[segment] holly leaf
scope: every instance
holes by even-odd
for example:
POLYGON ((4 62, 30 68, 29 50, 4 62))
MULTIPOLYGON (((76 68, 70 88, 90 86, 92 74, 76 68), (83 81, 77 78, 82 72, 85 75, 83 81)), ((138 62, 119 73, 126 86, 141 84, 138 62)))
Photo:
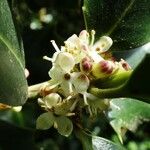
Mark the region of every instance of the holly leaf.
POLYGON ((122 58, 127 61, 129 65, 130 65, 132 69, 134 69, 141 63, 144 58, 145 58, 146 54, 150 53, 150 42, 140 47, 133 49, 129 51, 128 50, 124 51, 115 51, 113 52, 113 56, 116 60, 120 60, 120 58, 122 58))
POLYGON ((110 123, 111 125, 114 129, 118 135, 118 136, 122 143, 122 138, 128 129, 129 130, 134 132, 137 129, 138 125, 142 123, 144 121, 149 121, 150 119, 150 104, 148 104, 144 102, 139 101, 135 99, 123 98, 115 98, 117 99, 112 99, 110 102, 110 109, 108 112, 108 118, 110 119, 110 123))
POLYGON ((144 101, 149 102, 150 96, 150 89, 149 85, 150 81, 150 72, 148 68, 149 68, 150 64, 150 54, 146 54, 143 60, 142 61, 136 68, 133 72, 131 76, 125 85, 124 88, 127 92, 127 96, 130 97, 131 97, 143 100, 144 101))
POLYGON ((85 20, 85 24, 88 31, 91 31, 93 28, 97 33, 97 40, 100 36, 107 35, 108 35, 113 39, 114 43, 112 47, 112 50, 126 50, 141 46, 148 42, 149 42, 150 36, 150 32, 149 28, 150 24, 149 10, 150 2, 149 0, 118 0, 84 0, 83 8, 83 12, 85 20))
POLYGON ((93 150, 111 150, 109 149, 114 150, 123 150, 125 149, 120 146, 106 139, 100 137, 94 136, 92 136, 92 138, 93 150))
POLYGON ((114 56, 118 58, 125 58, 125 59, 130 65, 133 69, 133 72, 128 80, 124 85, 123 90, 126 91, 126 95, 123 96, 130 97, 140 99, 144 101, 149 102, 150 96, 150 88, 148 83, 150 83, 150 72, 148 68, 149 68, 150 62, 150 42, 141 47, 134 49, 130 51, 123 51, 119 53, 114 53, 114 56))
POLYGON ((24 63, 25 65, 24 58, 22 44, 20 40, 17 35, 10 10, 8 5, 7 0, 1 0, 0 3, 0 52, 0 62, 1 60, 0 69, 0 102, 3 103, 10 105, 21 105, 26 101, 27 97, 27 82, 25 76, 24 70, 25 68, 24 63))
POLYGON ((85 131, 78 129, 77 131, 76 129, 76 133, 75 131, 77 138, 81 141, 83 148, 83 150, 111 150, 109 149, 114 150, 124 150, 124 148, 123 147, 112 142, 108 140, 101 137, 95 136, 90 135, 85 132, 85 131))

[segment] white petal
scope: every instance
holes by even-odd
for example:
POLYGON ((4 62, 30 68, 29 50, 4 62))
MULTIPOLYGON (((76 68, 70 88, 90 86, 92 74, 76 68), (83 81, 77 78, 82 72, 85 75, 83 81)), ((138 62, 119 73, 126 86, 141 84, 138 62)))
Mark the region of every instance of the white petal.
POLYGON ((93 47, 95 50, 99 50, 101 52, 107 52, 105 51, 110 50, 108 49, 112 46, 113 42, 111 38, 107 36, 103 36, 99 39, 101 40, 99 40, 95 43, 93 47))
POLYGON ((58 103, 63 99, 60 97, 61 96, 56 93, 52 93, 43 98, 44 103, 45 101, 46 106, 50 108, 57 105, 57 103, 58 103))
POLYGON ((75 88, 75 89, 77 92, 82 94, 82 93, 86 92, 89 86, 89 80, 87 76, 85 74, 81 73, 76 73, 75 75, 74 73, 74 78, 72 82, 75 88))
POLYGON ((84 43, 88 44, 89 42, 89 34, 86 30, 82 30, 79 35, 79 37, 84 43))
POLYGON ((99 61, 104 60, 95 50, 91 50, 90 52, 89 50, 89 55, 94 61, 96 63, 101 62, 99 61))
POLYGON ((70 72, 71 70, 71 68, 72 70, 75 64, 75 62, 74 58, 70 53, 66 52, 62 52, 60 53, 59 53, 56 60, 56 64, 58 64, 61 68, 63 70, 67 72, 70 72))
POLYGON ((73 91, 72 87, 73 89, 71 81, 63 81, 61 84, 61 89, 63 90, 64 94, 66 97, 70 95, 73 91))
POLYGON ((52 80, 56 80, 57 82, 61 82, 59 81, 63 80, 63 76, 64 72, 59 66, 56 65, 54 66, 50 69, 49 73, 48 73, 52 80))

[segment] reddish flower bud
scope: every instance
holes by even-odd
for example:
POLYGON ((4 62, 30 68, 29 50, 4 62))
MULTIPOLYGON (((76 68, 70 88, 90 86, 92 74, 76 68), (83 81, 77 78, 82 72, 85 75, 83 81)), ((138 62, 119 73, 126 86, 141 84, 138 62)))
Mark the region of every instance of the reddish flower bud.
POLYGON ((86 72, 90 72, 92 69, 92 60, 90 58, 86 57, 84 58, 83 58, 80 64, 81 71, 86 72))
POLYGON ((122 58, 120 62, 119 62, 126 71, 130 70, 131 69, 130 65, 124 60, 122 58))
POLYGON ((115 69, 115 65, 114 62, 105 60, 103 60, 98 63, 94 64, 92 70, 92 74, 97 78, 103 78, 107 77, 113 73, 115 69))

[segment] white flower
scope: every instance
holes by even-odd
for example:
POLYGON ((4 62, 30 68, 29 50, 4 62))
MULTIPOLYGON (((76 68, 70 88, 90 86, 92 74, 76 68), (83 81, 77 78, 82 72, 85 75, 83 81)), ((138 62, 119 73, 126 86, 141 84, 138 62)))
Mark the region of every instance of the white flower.
MULTIPOLYGON (((89 77, 92 70, 93 75, 97 74, 97 70, 96 68, 94 72, 93 70, 93 65, 96 66, 93 64, 98 64, 103 61, 104 61, 104 58, 99 54, 108 50, 112 44, 112 39, 106 36, 101 37, 99 41, 97 41, 94 45, 95 32, 93 29, 91 32, 91 39, 90 41, 89 34, 86 30, 84 30, 80 32, 79 37, 75 34, 70 37, 65 41, 65 45, 60 48, 62 49, 59 49, 54 40, 51 41, 56 51, 51 59, 46 56, 44 58, 52 62, 52 67, 49 72, 49 76, 51 77, 50 85, 53 87, 58 87, 58 88, 65 97, 71 96, 72 95, 81 94, 83 95, 84 103, 87 104, 87 91, 89 87, 90 83, 89 77)), ((109 68, 106 66, 109 70, 113 68, 109 68)), ((101 68, 104 68, 105 70, 105 66, 101 68)))

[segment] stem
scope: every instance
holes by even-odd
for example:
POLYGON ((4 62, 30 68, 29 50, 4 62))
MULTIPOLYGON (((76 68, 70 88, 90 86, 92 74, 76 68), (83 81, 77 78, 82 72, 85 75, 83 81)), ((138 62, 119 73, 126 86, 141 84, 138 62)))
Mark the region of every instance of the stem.
POLYGON ((95 95, 96 96, 100 98, 114 98, 123 97, 127 97, 128 96, 128 92, 127 91, 124 87, 124 84, 116 88, 101 89, 93 87, 89 90, 90 93, 95 95))
POLYGON ((41 92, 41 89, 45 87, 49 84, 49 81, 47 81, 45 82, 33 85, 28 87, 28 97, 29 99, 33 99, 39 96, 41 92))
POLYGON ((92 136, 88 135, 85 131, 79 128, 76 128, 75 130, 75 134, 77 138, 78 138, 82 145, 83 149, 84 150, 93 150, 92 143, 92 136))

